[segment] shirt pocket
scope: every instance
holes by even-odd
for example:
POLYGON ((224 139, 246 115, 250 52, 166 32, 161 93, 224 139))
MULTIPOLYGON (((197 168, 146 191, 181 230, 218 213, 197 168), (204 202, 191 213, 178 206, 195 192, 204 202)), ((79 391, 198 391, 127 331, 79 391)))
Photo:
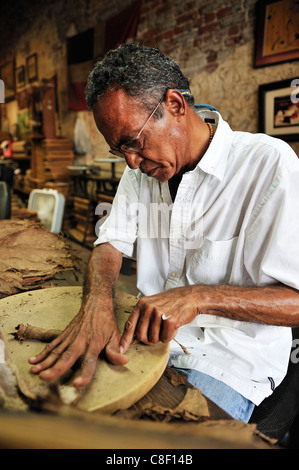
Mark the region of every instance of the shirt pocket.
POLYGON ((201 247, 193 253, 189 263, 189 267, 186 273, 187 279, 190 284, 224 284, 228 283, 232 269, 238 237, 234 237, 230 239, 222 241, 214 241, 204 238, 201 247))

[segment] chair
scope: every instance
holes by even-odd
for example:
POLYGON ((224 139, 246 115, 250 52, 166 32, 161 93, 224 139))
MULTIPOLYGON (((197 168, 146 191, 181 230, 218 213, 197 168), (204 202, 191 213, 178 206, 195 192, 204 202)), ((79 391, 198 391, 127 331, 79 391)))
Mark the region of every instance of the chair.
POLYGON ((9 185, 4 181, 0 181, 0 220, 7 219, 9 219, 11 214, 11 197, 9 185))
MULTIPOLYGON (((265 399, 260 405, 255 408, 250 420, 250 423, 255 423, 259 431, 271 438, 276 439, 280 443, 283 441, 293 424, 299 416, 299 360, 296 359, 295 349, 293 347, 286 376, 281 383, 270 396, 265 399)), ((299 446, 299 442, 298 441, 296 447, 299 446)))

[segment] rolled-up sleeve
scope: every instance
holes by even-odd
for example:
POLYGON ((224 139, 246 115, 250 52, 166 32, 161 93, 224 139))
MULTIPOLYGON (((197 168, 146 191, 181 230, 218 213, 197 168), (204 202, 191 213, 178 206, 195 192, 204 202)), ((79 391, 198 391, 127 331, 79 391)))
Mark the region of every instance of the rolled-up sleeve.
POLYGON ((104 243, 108 242, 128 257, 134 257, 134 249, 138 228, 138 185, 134 171, 131 170, 127 167, 124 172, 121 179, 108 216, 106 216, 104 221, 99 220, 97 228, 98 230, 98 237, 94 244, 95 246, 104 243))

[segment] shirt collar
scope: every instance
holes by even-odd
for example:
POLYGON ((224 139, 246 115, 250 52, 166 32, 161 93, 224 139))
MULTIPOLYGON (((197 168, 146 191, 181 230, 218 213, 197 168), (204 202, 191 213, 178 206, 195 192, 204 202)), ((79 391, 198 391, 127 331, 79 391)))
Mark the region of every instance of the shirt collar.
POLYGON ((223 179, 226 169, 227 161, 233 138, 233 132, 227 122, 224 121, 219 113, 215 111, 209 111, 205 110, 196 112, 204 121, 208 120, 216 129, 214 136, 207 150, 199 162, 196 168, 200 169, 206 173, 211 174, 221 180, 223 179))

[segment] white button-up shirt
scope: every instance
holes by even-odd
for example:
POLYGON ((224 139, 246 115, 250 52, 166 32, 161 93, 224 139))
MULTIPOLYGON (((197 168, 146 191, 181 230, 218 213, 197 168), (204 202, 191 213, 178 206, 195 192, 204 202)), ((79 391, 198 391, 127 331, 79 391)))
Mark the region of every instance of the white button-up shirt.
MULTIPOLYGON (((216 132, 208 149, 194 170, 184 173, 173 204, 167 182, 162 183, 138 171, 126 168, 120 182, 110 215, 101 226, 96 244, 108 242, 129 257, 137 257, 137 287, 143 295, 150 295, 173 288, 193 284, 225 284, 251 286, 259 286, 280 283, 299 289, 299 160, 291 148, 283 141, 264 135, 233 131, 217 112, 199 111, 200 117, 213 119, 216 132)), ((170 363, 176 367, 197 369, 224 382, 256 404, 272 393, 273 387, 279 385, 286 373, 290 352, 292 337, 291 328, 233 320, 214 315, 202 314, 196 317, 193 322, 180 328, 176 340, 185 346, 190 354, 186 354, 176 342, 171 341, 170 363)))

